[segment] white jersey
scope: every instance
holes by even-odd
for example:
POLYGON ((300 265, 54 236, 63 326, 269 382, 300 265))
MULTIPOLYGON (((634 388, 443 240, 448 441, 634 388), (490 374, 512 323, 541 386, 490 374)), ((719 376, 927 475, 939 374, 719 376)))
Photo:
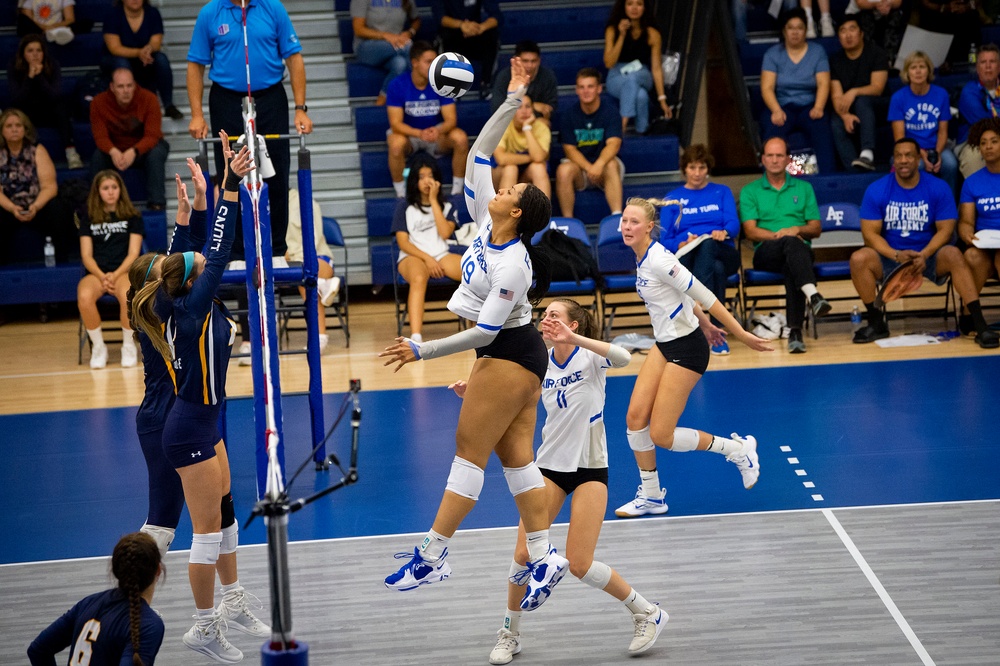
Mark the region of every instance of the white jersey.
MULTIPOLYGON (((657 241, 653 241, 637 265, 636 284, 638 294, 643 300, 651 318, 655 339, 659 342, 666 342, 684 337, 700 326, 694 311, 695 300, 688 294, 692 292, 705 292, 705 288, 677 258, 657 241)), ((701 303, 706 310, 717 300, 712 296, 710 301, 701 303)))
POLYGON ((532 283, 532 265, 526 249, 520 239, 516 238, 502 245, 491 244, 492 221, 488 211, 488 203, 495 195, 489 157, 476 154, 472 174, 467 174, 465 187, 468 210, 480 227, 479 233, 462 258, 462 277, 460 285, 449 301, 448 309, 461 317, 477 322, 477 326, 490 331, 521 326, 531 322, 531 306, 527 299, 527 293, 532 283))
POLYGON ((577 346, 562 367, 555 360, 550 350, 547 372, 543 381, 541 399, 547 414, 542 431, 542 443, 537 451, 536 464, 541 468, 561 472, 573 472, 580 468, 608 468, 608 456, 603 416, 606 392, 606 371, 612 364, 610 360, 586 349, 577 346))

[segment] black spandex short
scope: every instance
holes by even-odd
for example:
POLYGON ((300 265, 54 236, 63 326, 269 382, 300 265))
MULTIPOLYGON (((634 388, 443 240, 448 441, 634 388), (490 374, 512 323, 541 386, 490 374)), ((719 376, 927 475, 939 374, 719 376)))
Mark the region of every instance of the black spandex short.
POLYGON ((548 364, 548 353, 540 333, 531 323, 516 328, 501 329, 492 342, 485 346, 476 349, 477 358, 494 358, 508 360, 516 363, 527 369, 538 376, 540 382, 544 379, 548 364))
POLYGON ((681 338, 665 342, 656 342, 656 346, 667 361, 703 375, 709 365, 710 353, 708 342, 700 328, 697 328, 689 334, 681 338))
POLYGON ((574 492, 575 489, 584 484, 590 482, 599 482, 607 486, 608 484, 608 467, 603 468, 579 468, 573 472, 564 472, 554 471, 542 468, 540 470, 544 477, 550 480, 554 483, 568 495, 574 492))

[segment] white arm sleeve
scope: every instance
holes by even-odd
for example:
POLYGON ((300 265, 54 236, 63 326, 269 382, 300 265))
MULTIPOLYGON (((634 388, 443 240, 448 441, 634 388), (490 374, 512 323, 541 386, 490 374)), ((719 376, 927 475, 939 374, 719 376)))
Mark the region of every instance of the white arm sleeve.
POLYGON ((475 326, 442 339, 422 343, 417 346, 420 359, 432 359, 484 346, 490 343, 496 336, 498 331, 475 326))
POLYGON ((611 344, 606 357, 610 362, 612 367, 619 368, 627 366, 631 361, 631 353, 618 345, 611 344))
POLYGON ((484 125, 469 153, 466 170, 465 193, 467 208, 473 220, 480 222, 488 215, 488 203, 496 194, 493 184, 491 157, 520 105, 525 91, 523 85, 518 90, 508 94, 506 99, 484 125))

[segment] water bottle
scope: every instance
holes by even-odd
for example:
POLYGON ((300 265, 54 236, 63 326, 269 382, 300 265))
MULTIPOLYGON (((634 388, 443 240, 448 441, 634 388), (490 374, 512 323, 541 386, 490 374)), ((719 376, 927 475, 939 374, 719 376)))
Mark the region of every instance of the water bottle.
POLYGON ((44 248, 44 261, 46 267, 51 268, 56 266, 55 249, 51 237, 46 237, 44 248))
POLYGON ((968 59, 969 64, 974 65, 977 63, 977 47, 975 43, 971 43, 969 48, 968 59))
POLYGON ((852 328, 855 331, 859 330, 862 326, 862 317, 859 308, 855 305, 852 309, 850 317, 852 328))

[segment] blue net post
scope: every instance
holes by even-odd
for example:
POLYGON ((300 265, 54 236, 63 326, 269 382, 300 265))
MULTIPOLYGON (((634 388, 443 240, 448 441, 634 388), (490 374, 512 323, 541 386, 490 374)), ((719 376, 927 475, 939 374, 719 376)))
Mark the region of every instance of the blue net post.
POLYGON ((246 268, 246 280, 248 296, 248 311, 247 318, 251 339, 262 352, 251 354, 254 395, 254 408, 256 441, 257 487, 258 500, 265 495, 268 462, 266 429, 267 425, 262 354, 263 350, 263 335, 261 331, 256 267, 258 260, 263 264, 264 283, 258 287, 264 290, 265 317, 268 339, 271 343, 270 352, 271 381, 273 385, 273 406, 278 446, 277 455, 283 474, 284 466, 284 445, 282 435, 281 395, 278 359, 278 343, 273 275, 271 230, 268 201, 268 191, 266 183, 261 183, 259 207, 262 257, 257 257, 253 222, 254 216, 251 198, 245 185, 240 186, 240 197, 246 268))
POLYGON ((301 139, 298 157, 297 181, 299 193, 301 228, 303 239, 303 284, 306 290, 307 360, 309 368, 309 405, 311 421, 312 444, 316 449, 313 457, 318 469, 325 468, 326 462, 325 445, 321 445, 324 437, 324 420, 320 358, 318 320, 318 297, 316 288, 318 272, 318 263, 315 240, 315 224, 322 224, 322 220, 313 220, 311 155, 301 139))

